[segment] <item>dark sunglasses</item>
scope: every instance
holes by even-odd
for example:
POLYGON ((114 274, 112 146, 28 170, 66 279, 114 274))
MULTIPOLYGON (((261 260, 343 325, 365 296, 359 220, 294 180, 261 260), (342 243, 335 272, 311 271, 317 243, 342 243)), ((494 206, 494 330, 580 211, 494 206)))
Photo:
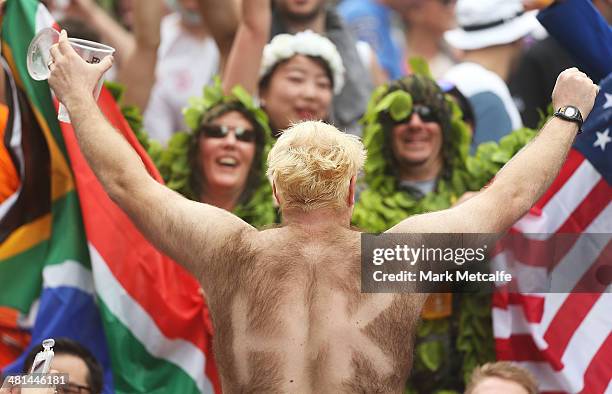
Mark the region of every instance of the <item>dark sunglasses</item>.
POLYGON ((241 127, 234 127, 224 126, 209 124, 205 124, 200 127, 200 133, 208 138, 224 138, 228 135, 230 131, 233 131, 237 140, 244 142, 254 142, 256 138, 256 135, 254 130, 241 127))
POLYGON ((406 118, 393 122, 396 124, 400 124, 409 122, 411 118, 414 113, 418 114, 420 118, 423 122, 434 122, 439 123, 439 121, 433 110, 429 106, 418 104, 414 104, 412 111, 406 118))

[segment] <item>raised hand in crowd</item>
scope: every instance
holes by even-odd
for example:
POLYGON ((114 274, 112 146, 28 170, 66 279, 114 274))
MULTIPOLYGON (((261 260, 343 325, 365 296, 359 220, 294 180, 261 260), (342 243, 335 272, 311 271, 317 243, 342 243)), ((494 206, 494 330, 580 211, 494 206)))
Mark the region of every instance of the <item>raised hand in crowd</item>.
POLYGON ((74 102, 82 101, 84 97, 89 98, 93 97, 92 93, 102 75, 112 66, 113 60, 113 56, 106 56, 100 63, 89 66, 74 50, 68 42, 66 30, 62 30, 59 43, 54 45, 51 49, 52 62, 49 66, 51 73, 49 79, 49 83, 60 102, 68 107, 74 102))
POLYGON ((240 16, 242 0, 198 0, 202 17, 212 36, 216 43, 220 53, 220 73, 222 75, 240 22, 241 14, 240 16))
MULTIPOLYGON (((161 41, 160 28, 162 17, 165 11, 162 0, 133 0, 133 32, 129 48, 125 48, 122 57, 125 63, 125 68, 120 62, 117 80, 126 87, 124 98, 126 104, 136 105, 144 111, 149 100, 150 93, 155 81, 155 70, 157 62, 157 52, 161 41)), ((77 0, 81 1, 92 1, 90 0, 77 0)))
POLYGON ((69 0, 68 4, 66 8, 58 8, 62 4, 57 0, 48 0, 48 8, 51 10, 56 10, 64 13, 66 18, 73 18, 83 22, 100 36, 100 40, 116 49, 116 56, 119 66, 127 56, 133 49, 135 45, 135 40, 131 33, 111 16, 99 5, 93 0, 69 0))
POLYGON ((242 2, 240 16, 241 20, 227 60, 227 64, 223 76, 223 88, 228 94, 234 86, 240 84, 249 92, 255 96, 259 81, 259 72, 264 48, 270 36, 270 28, 272 19, 271 0, 250 0, 242 2))
POLYGON ((561 73, 558 78, 552 93, 552 98, 553 108, 561 108, 570 105, 577 107, 580 111, 583 119, 586 119, 592 110, 595 98, 599 91, 599 87, 593 83, 587 75, 576 68, 571 68, 561 73))

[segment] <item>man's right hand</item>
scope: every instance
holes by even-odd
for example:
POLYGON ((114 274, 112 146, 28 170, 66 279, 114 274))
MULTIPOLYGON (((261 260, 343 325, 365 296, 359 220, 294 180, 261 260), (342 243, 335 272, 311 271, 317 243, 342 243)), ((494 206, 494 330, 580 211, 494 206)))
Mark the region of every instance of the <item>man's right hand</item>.
POLYGON ((570 68, 559 74, 552 95, 553 109, 557 110, 562 107, 569 105, 577 107, 585 120, 593 108, 595 98, 599 89, 587 75, 575 68, 570 68))
POLYGON ((92 94, 99 80, 102 76, 112 65, 112 56, 106 56, 99 64, 89 64, 78 55, 69 42, 66 31, 62 30, 58 44, 51 47, 51 57, 53 61, 49 66, 51 73, 48 82, 58 98, 67 108, 70 108, 70 103, 74 101, 80 101, 92 94))

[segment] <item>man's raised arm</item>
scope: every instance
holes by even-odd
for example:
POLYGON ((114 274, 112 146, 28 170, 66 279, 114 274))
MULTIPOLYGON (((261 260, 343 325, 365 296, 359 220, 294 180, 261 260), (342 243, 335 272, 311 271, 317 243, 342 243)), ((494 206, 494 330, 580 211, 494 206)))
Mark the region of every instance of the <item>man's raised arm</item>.
POLYGON ((244 0, 241 5, 241 20, 223 72, 223 89, 226 94, 230 93, 236 85, 241 85, 252 95, 256 95, 259 81, 259 74, 264 48, 269 39, 272 16, 270 0, 244 0))
POLYGON ((206 26, 209 30, 216 43, 219 50, 221 59, 220 72, 222 76, 240 21, 240 14, 241 0, 199 0, 200 11, 206 26))
POLYGON ((223 244, 226 239, 236 232, 253 228, 232 214, 212 206, 191 201, 163 186, 150 177, 140 158, 125 139, 110 125, 97 107, 91 93, 102 74, 112 65, 112 59, 108 57, 98 64, 87 64, 77 55, 68 42, 65 31, 63 31, 58 45, 54 46, 51 51, 53 60, 49 82, 59 99, 67 108, 81 149, 89 164, 109 195, 128 215, 149 240, 161 250, 198 276, 213 263, 211 257, 223 244))
MULTIPOLYGON (((503 167, 489 186, 474 197, 450 209, 408 218, 388 231, 392 232, 489 233, 502 233, 506 231, 528 211, 548 188, 557 175, 566 158, 578 130, 577 123, 553 117, 545 125, 536 138, 503 167)), ((585 120, 591 111, 598 88, 585 74, 572 67, 559 75, 553 93, 553 105, 555 109, 570 105, 578 108, 585 120)))

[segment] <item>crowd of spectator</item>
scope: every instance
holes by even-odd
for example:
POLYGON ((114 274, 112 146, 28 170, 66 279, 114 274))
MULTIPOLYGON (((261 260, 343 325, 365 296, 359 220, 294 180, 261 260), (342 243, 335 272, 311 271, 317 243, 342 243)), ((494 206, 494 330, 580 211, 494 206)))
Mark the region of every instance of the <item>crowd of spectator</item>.
MULTIPOLYGON (((183 155, 189 167, 178 191, 192 199, 233 212, 259 227, 279 221, 266 171, 266 155, 280 134, 292 125, 305 120, 323 120, 348 133, 363 137, 369 158, 357 184, 357 200, 353 223, 365 231, 378 232, 393 226, 409 215, 445 209, 474 196, 496 173, 474 173, 467 164, 468 157, 485 160, 478 155, 482 143, 498 143, 513 133, 514 154, 534 135, 522 127, 537 128, 551 104, 552 89, 560 72, 583 61, 583 54, 560 40, 553 27, 548 34, 537 18, 551 18, 557 3, 513 0, 205 0, 117 0, 110 2, 45 0, 46 5, 68 35, 105 43, 116 48, 115 63, 106 77, 125 86, 125 103, 139 107, 144 115, 144 127, 150 139, 183 155), (536 18, 538 9, 549 7, 536 18)), ((535 393, 533 378, 508 366, 485 366, 476 371, 466 393, 480 393, 478 386, 496 379, 517 380, 526 393, 535 393)), ((453 372, 452 362, 443 375, 410 383, 417 389, 430 390, 433 381, 438 388, 460 390, 463 384, 453 372)), ((97 368, 83 355, 89 371, 79 383, 98 393, 97 368)), ((612 23, 612 1, 593 0, 592 5, 608 22, 612 23)), ((445 299, 447 309, 435 319, 453 319, 462 301, 445 299)), ((610 72, 595 60, 590 73, 597 82, 610 72)), ((444 334, 447 349, 455 349, 456 326, 444 334)))

